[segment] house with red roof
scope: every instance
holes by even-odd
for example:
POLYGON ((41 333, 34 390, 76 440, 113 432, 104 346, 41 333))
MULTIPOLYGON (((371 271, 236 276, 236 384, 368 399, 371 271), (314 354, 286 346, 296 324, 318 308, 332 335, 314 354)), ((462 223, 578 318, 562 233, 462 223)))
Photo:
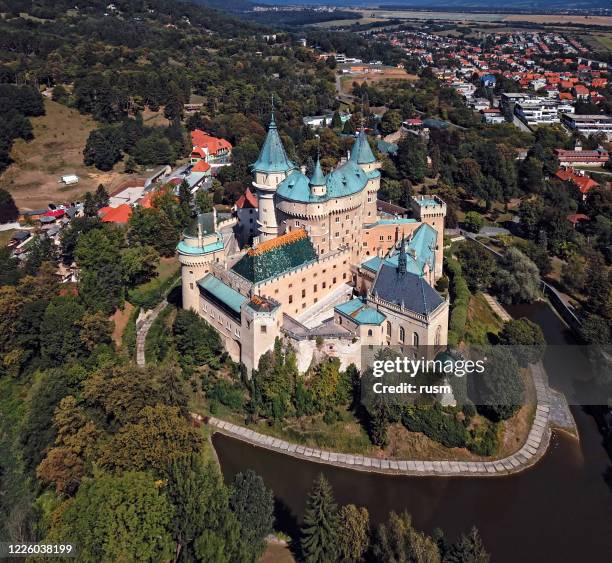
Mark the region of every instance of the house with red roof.
POLYGON ((563 181, 570 182, 576 186, 577 186, 583 196, 584 200, 590 190, 598 186, 598 183, 584 173, 575 171, 572 167, 562 167, 554 174, 557 178, 563 181))
POLYGON ((224 139, 215 137, 208 134, 203 131, 197 129, 191 132, 192 147, 191 159, 191 163, 194 164, 202 160, 209 164, 216 163, 228 163, 233 148, 230 142, 224 139))
POLYGON ((102 222, 120 224, 127 224, 132 212, 132 207, 128 204, 122 204, 116 207, 103 207, 98 212, 102 222))
POLYGON ((588 99, 589 95, 589 89, 585 86, 581 84, 576 84, 573 88, 573 92, 577 99, 579 99, 583 100, 588 99))

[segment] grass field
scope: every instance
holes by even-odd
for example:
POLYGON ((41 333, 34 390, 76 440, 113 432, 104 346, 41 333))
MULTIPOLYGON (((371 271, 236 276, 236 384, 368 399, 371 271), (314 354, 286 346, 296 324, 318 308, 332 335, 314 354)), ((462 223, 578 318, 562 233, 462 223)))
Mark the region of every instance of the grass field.
MULTIPOLYGON (((94 120, 58 103, 45 99, 46 115, 31 119, 35 138, 30 142, 16 140, 11 155, 14 162, 0 177, 0 185, 11 192, 19 208, 28 210, 46 207, 49 202, 67 202, 80 198, 87 190, 95 190, 101 182, 110 191, 128 176, 114 171, 105 173, 83 164, 83 151, 89 132, 97 126, 94 120), (58 183, 59 176, 72 173, 77 174, 81 179, 78 184, 67 186, 58 183)), ((123 165, 118 163, 115 170, 122 170, 123 165)))
POLYGON ((405 80, 414 81, 418 80, 418 76, 408 73, 404 68, 385 68, 379 73, 374 72, 370 73, 364 73, 345 75, 340 78, 343 94, 350 94, 354 83, 361 84, 365 82, 372 84, 389 80, 405 80))

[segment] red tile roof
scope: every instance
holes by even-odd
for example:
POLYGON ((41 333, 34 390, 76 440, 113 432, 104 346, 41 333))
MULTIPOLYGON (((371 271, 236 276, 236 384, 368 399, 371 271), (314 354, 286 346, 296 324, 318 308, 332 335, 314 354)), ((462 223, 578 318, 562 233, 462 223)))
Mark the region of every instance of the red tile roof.
POLYGON ((194 172, 205 172, 209 171, 211 167, 208 163, 203 160, 199 160, 194 166, 191 171, 194 172))
POLYGON ((208 153, 211 155, 215 155, 220 152, 225 150, 228 151, 232 149, 232 145, 227 140, 209 135, 203 131, 196 129, 191 134, 192 144, 194 148, 200 147, 208 149, 208 153))
POLYGON ((101 217, 102 222, 109 222, 121 224, 126 224, 128 221, 132 213, 132 208, 127 204, 122 204, 115 208, 109 207, 104 207, 99 210, 99 214, 101 217))
POLYGON ((571 214, 567 216, 567 218, 570 223, 575 226, 581 221, 586 221, 590 220, 590 217, 584 214, 571 214))
POLYGON ((571 167, 566 169, 560 169, 556 172, 555 176, 563 181, 569 181, 575 184, 579 189, 582 194, 587 194, 590 190, 599 185, 593 179, 588 176, 583 176, 575 173, 571 167))
POLYGON ((255 209, 258 207, 258 203, 257 199, 248 187, 244 194, 237 200, 236 205, 238 209, 247 208, 251 208, 255 209))

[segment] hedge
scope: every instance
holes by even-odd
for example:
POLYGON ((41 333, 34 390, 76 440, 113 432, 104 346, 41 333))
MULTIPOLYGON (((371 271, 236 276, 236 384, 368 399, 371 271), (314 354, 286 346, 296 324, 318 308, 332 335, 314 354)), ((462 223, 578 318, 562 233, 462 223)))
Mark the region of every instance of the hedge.
POLYGON ((467 319, 468 308, 471 296, 467 283, 463 275, 461 265, 457 260, 449 256, 445 256, 445 267, 450 279, 451 306, 451 310, 449 322, 448 341, 449 345, 453 346, 457 346, 464 336, 467 319))
POLYGON ((130 357, 134 357, 136 349, 136 321, 140 312, 140 307, 135 307, 131 313, 122 335, 122 346, 128 353, 130 357))
POLYGON ((447 447, 463 447, 467 445, 468 438, 468 434, 464 425, 457 418, 454 413, 446 413, 437 403, 432 407, 407 407, 402 415, 402 423, 408 430, 416 432, 421 432, 430 438, 438 442, 447 447))
POLYGON ((128 301, 134 305, 138 306, 145 309, 152 309, 162 301, 170 291, 175 284, 180 280, 180 272, 161 281, 157 278, 147 283, 129 290, 128 295, 128 301))

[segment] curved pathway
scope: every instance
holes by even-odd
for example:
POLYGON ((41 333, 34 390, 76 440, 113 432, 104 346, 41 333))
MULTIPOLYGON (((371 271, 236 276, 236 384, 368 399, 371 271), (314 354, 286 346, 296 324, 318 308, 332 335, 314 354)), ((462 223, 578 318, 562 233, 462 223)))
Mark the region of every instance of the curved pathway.
POLYGON ((216 431, 256 446, 261 447, 298 458, 345 468, 370 472, 392 474, 431 476, 491 476, 517 473, 536 463, 545 453, 549 443, 551 432, 551 408, 546 374, 541 363, 531 366, 536 391, 537 405, 534 420, 525 443, 517 452, 505 458, 491 461, 411 461, 382 459, 357 455, 340 453, 299 445, 253 431, 248 428, 237 425, 212 417, 208 417, 208 422, 216 431))
POLYGON ((145 366, 146 362, 145 353, 146 338, 149 330, 159 314, 168 304, 165 298, 163 301, 158 304, 155 308, 146 312, 143 319, 137 321, 136 352, 136 363, 140 366, 145 366))

